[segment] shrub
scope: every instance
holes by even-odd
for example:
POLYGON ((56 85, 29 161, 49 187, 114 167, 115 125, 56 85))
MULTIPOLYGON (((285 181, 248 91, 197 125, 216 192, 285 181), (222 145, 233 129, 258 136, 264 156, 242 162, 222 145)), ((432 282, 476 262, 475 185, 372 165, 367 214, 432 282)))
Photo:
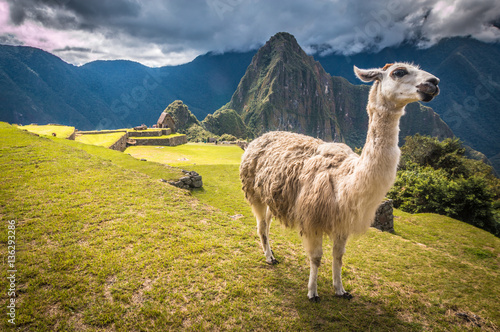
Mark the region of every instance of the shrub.
POLYGON ((224 135, 220 136, 220 140, 223 141, 228 141, 233 142, 231 141, 235 141, 238 139, 234 136, 229 134, 222 134, 224 135))
POLYGON ((410 213, 431 212, 446 215, 469 223, 486 230, 496 235, 500 235, 499 208, 499 196, 500 180, 493 175, 491 167, 478 160, 467 159, 464 155, 466 150, 458 139, 447 139, 442 142, 430 137, 416 135, 412 137, 407 137, 405 145, 401 149, 402 153, 400 166, 395 183, 387 195, 394 200, 394 206, 410 213))

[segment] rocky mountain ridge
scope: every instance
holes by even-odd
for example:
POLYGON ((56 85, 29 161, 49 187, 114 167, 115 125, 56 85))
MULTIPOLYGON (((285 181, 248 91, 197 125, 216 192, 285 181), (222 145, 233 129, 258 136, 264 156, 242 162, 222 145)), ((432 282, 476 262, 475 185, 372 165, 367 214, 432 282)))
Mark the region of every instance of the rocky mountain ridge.
MULTIPOLYGON (((251 132, 256 136, 268 131, 283 130, 302 133, 329 141, 344 142, 351 146, 362 146, 365 140, 368 121, 366 110, 369 86, 357 86, 340 77, 331 77, 323 68, 320 63, 303 51, 293 36, 287 33, 277 33, 254 56, 229 103, 222 107, 221 111, 231 109, 238 113, 251 132)), ((407 114, 401 122, 401 143, 405 136, 417 134, 436 136, 442 138, 453 137, 453 132, 432 109, 416 102, 407 106, 407 114)))

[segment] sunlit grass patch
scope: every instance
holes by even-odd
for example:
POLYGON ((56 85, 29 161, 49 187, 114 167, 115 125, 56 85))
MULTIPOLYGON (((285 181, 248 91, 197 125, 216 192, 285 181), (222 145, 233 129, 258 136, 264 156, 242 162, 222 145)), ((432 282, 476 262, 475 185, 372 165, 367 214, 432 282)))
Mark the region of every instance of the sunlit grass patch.
POLYGON ((115 133, 99 134, 95 134, 77 135, 75 140, 81 143, 100 146, 109 147, 115 143, 127 133, 121 132, 117 132, 115 133))
POLYGON ((173 147, 141 146, 134 146, 127 148, 126 152, 136 157, 180 167, 185 167, 193 165, 240 165, 241 157, 243 153, 242 149, 234 145, 218 145, 199 143, 190 143, 173 147))
POLYGON ((54 132, 56 135, 56 137, 63 138, 67 138, 71 136, 75 130, 75 128, 70 126, 54 125, 26 125, 24 126, 18 126, 18 128, 41 135, 51 136, 54 132))

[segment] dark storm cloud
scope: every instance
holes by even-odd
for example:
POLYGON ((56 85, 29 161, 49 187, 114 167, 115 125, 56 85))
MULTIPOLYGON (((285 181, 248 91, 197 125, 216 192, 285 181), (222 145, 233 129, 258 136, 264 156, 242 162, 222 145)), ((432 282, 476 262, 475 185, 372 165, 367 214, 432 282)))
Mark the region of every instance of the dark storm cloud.
POLYGON ((0 35, 0 44, 5 45, 15 45, 19 46, 20 45, 24 45, 24 42, 18 39, 15 35, 11 34, 0 35))
POLYGON ((28 19, 36 21, 48 27, 59 29, 91 29, 108 25, 117 19, 126 18, 132 18, 138 15, 141 7, 136 1, 130 0, 87 0, 83 1, 67 0, 9 0, 11 19, 13 23, 19 25, 28 19))
POLYGON ((59 49, 55 49, 52 51, 57 52, 77 52, 86 53, 90 53, 94 52, 93 50, 89 48, 79 47, 72 47, 66 46, 66 47, 59 49))
MULTIPOLYGON (((304 1, 300 0, 276 1, 254 0, 192 0, 188 1, 174 0, 169 1, 153 0, 147 1, 129 0, 9 0, 10 20, 19 26, 28 21, 34 21, 48 28, 72 31, 85 31, 101 35, 107 42, 125 48, 154 46, 166 56, 190 51, 200 53, 208 51, 246 50, 260 46, 273 35, 281 30, 294 34, 301 45, 310 52, 318 51, 351 54, 367 50, 376 51, 384 47, 400 44, 405 41, 412 41, 421 46, 428 46, 446 37, 459 36, 471 36, 486 41, 500 41, 500 1, 494 0, 419 0, 390 0, 385 2, 362 0, 349 1, 331 0, 304 1)), ((95 48, 95 46, 82 44, 73 46, 95 48)))

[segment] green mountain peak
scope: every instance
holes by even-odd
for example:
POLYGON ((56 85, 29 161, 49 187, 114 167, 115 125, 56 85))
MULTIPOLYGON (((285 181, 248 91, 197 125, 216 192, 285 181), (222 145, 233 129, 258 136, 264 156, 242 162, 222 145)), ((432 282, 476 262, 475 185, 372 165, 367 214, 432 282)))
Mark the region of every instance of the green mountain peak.
POLYGON ((242 116, 244 122, 257 135, 270 130, 285 130, 303 133, 331 141, 339 136, 339 132, 332 114, 334 107, 334 98, 331 86, 331 77, 324 70, 321 65, 303 51, 293 36, 287 33, 278 33, 269 40, 255 55, 231 100, 224 108, 233 109, 242 116))

